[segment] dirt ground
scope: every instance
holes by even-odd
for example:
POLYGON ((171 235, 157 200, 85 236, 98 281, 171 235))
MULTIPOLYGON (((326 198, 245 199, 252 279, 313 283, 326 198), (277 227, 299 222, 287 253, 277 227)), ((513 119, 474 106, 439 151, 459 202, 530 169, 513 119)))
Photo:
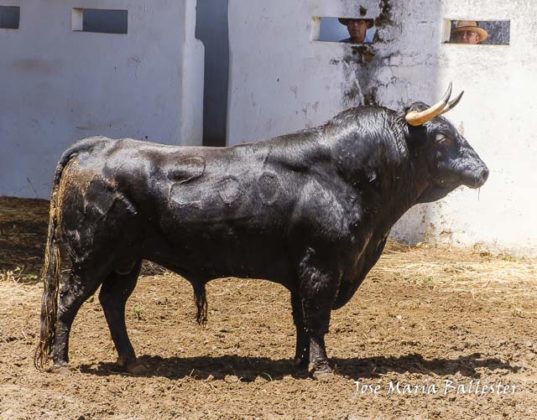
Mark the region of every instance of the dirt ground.
POLYGON ((41 285, 38 280, 47 221, 47 201, 0 199, 0 418, 150 418, 311 417, 336 418, 389 417, 537 417, 537 260, 512 258, 506 255, 494 256, 482 251, 391 245, 348 305, 334 312, 326 347, 338 373, 325 381, 315 381, 293 367, 294 336, 288 292, 280 286, 257 280, 220 279, 208 286, 209 320, 207 327, 199 327, 194 321, 195 310, 189 285, 176 275, 148 265, 127 307, 128 327, 135 348, 151 373, 141 377, 123 374, 115 369, 115 351, 97 298, 84 304, 74 324, 71 342, 71 371, 62 374, 39 372, 33 367, 32 357, 37 338, 41 285))

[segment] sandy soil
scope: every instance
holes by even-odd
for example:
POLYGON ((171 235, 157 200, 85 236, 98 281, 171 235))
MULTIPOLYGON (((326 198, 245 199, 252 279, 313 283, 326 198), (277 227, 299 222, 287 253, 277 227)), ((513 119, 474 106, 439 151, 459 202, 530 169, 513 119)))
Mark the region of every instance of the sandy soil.
POLYGON ((116 356, 99 302, 94 298, 83 306, 73 328, 71 344, 71 371, 61 374, 36 371, 31 360, 37 337, 41 285, 36 281, 46 229, 46 202, 0 199, 0 418, 124 418, 319 417, 342 418, 414 416, 427 417, 537 417, 537 261, 492 255, 478 250, 441 249, 422 247, 410 248, 392 243, 350 303, 334 313, 327 341, 329 355, 338 373, 325 381, 315 381, 292 366, 294 336, 288 292, 279 286, 260 280, 219 279, 208 286, 209 324, 203 328, 194 323, 195 310, 189 285, 178 276, 148 266, 126 309, 132 343, 151 373, 140 377, 117 372, 114 362, 116 356))

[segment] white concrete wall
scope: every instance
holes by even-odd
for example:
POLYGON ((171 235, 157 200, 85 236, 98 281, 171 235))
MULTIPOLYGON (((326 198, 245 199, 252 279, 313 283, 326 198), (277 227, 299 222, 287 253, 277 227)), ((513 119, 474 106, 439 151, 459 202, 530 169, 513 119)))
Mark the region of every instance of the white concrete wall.
POLYGON ((537 4, 533 1, 523 0, 506 2, 498 0, 481 1, 475 0, 445 0, 443 4, 443 15, 449 19, 511 20, 511 46, 481 46, 471 47, 453 44, 442 44, 438 56, 443 69, 438 73, 444 85, 450 79, 466 91, 464 101, 448 117, 462 129, 466 137, 480 154, 491 170, 489 181, 479 192, 462 189, 429 208, 427 235, 437 241, 465 245, 482 244, 490 248, 523 255, 537 255, 537 177, 535 173, 537 162, 537 144, 535 140, 537 107, 535 96, 537 92, 537 25, 537 4))
POLYGON ((343 109, 365 102, 375 103, 396 109, 417 100, 431 103, 441 95, 449 82, 453 81, 456 90, 466 90, 464 100, 448 117, 464 134, 491 169, 490 181, 478 192, 463 187, 438 203, 414 207, 393 230, 394 236, 411 242, 426 241, 466 246, 479 245, 490 249, 537 256, 537 185, 532 166, 536 164, 537 144, 534 140, 535 93, 537 89, 537 32, 535 28, 537 10, 531 1, 426 0, 398 1, 305 0, 299 2, 284 0, 230 0, 229 12, 231 63, 228 120, 228 139, 230 143, 267 138, 322 123, 343 109), (318 30, 314 16, 359 16, 359 6, 367 8, 366 18, 383 17, 377 24, 381 41, 370 48, 312 42, 318 30), (467 46, 442 43, 443 19, 511 20, 511 46, 467 46))
POLYGON ((55 165, 62 151, 75 140, 92 135, 143 138, 171 144, 201 144, 202 132, 203 46, 194 37, 195 15, 195 0, 80 0, 67 2, 63 0, 0 0, 1 5, 21 6, 19 30, 0 29, 0 194, 24 197, 48 197, 55 165), (128 10, 128 35, 74 32, 71 28, 71 11, 73 7, 128 10))

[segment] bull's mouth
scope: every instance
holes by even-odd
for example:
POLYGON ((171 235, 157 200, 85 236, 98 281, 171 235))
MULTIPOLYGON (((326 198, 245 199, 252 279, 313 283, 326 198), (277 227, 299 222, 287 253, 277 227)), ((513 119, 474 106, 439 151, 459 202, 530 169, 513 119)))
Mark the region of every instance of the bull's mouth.
POLYGON ((470 188, 473 189, 477 189, 483 186, 484 184, 484 182, 480 182, 482 181, 476 179, 476 180, 469 181, 464 183, 465 186, 470 188))
POLYGON ((418 203, 428 203, 436 201, 444 197, 454 189, 452 188, 437 186, 431 186, 422 193, 418 199, 418 203))
POLYGON ((487 167, 481 167, 480 169, 466 172, 461 174, 456 178, 454 177, 449 180, 445 179, 440 183, 431 185, 422 193, 418 199, 418 203, 426 203, 436 201, 444 197, 460 185, 464 185, 470 188, 475 189, 482 187, 488 179, 489 171, 487 167))

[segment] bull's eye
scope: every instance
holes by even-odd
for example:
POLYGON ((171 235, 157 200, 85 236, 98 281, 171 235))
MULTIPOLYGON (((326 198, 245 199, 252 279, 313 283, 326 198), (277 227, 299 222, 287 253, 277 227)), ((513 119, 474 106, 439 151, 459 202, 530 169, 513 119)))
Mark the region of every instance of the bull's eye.
POLYGON ((437 144, 448 146, 452 144, 453 143, 453 139, 441 133, 437 133, 435 137, 435 140, 437 144))
POLYGON ((437 134, 436 134, 435 138, 436 142, 441 143, 445 141, 446 140, 446 136, 440 133, 439 133, 437 134))

